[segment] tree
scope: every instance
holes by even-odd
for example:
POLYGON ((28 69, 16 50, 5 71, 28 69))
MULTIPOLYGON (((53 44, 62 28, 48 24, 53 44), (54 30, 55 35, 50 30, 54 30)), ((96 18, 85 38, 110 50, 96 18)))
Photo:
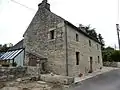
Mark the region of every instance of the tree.
POLYGON ((102 35, 100 34, 98 34, 98 39, 100 42, 100 43, 104 45, 104 41, 102 35))
POLYGON ((79 28, 83 31, 84 31, 89 35, 100 42, 102 45, 102 49, 103 49, 105 44, 103 38, 101 34, 97 34, 96 30, 94 29, 96 28, 91 28, 91 26, 90 25, 86 26, 85 26, 81 24, 80 23, 79 28))
POLYGON ((89 24, 88 26, 84 26, 85 29, 88 34, 90 29, 91 28, 89 24))
POLYGON ((102 54, 103 60, 104 62, 108 61, 112 62, 110 61, 113 61, 111 57, 112 53, 114 50, 115 49, 111 47, 107 47, 107 48, 102 49, 102 54))
POLYGON ((115 49, 111 47, 107 47, 106 49, 105 47, 103 51, 102 49, 103 61, 106 62, 106 61, 113 62, 120 62, 120 51, 119 50, 115 50, 115 49))
POLYGON ((88 33, 89 35, 96 39, 99 39, 97 38, 97 34, 94 27, 93 29, 89 30, 88 33))
POLYGON ((7 44, 2 45, 1 43, 0 45, 0 52, 5 52, 11 47, 7 47, 7 44))
POLYGON ((118 50, 114 50, 116 51, 113 51, 111 55, 111 59, 115 61, 116 62, 120 62, 120 51, 118 50))
POLYGON ((97 34, 95 30, 95 28, 91 28, 91 26, 90 25, 86 26, 85 26, 81 24, 78 26, 83 30, 89 35, 94 38, 97 39, 97 34))

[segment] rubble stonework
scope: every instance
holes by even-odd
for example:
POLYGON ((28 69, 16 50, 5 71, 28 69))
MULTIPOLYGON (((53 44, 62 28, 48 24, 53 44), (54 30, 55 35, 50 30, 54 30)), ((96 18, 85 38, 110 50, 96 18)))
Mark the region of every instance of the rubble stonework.
POLYGON ((58 75, 54 75, 46 74, 48 75, 44 74, 42 75, 41 75, 40 79, 44 81, 57 84, 58 83, 65 85, 70 85, 74 83, 74 78, 72 77, 64 76, 58 75))
POLYGON ((77 77, 81 74, 88 74, 88 73, 90 70, 90 57, 92 57, 93 58, 92 63, 92 70, 94 71, 99 70, 103 67, 102 58, 101 49, 101 45, 97 42, 94 41, 82 34, 77 31, 74 30, 74 28, 72 28, 69 26, 67 26, 68 40, 68 58, 69 62, 68 60, 69 65, 68 63, 69 71, 69 76, 72 76, 77 77), (79 52, 79 65, 76 65, 76 52, 79 52), (79 38, 79 40, 77 43, 75 36, 76 38, 76 34, 78 34, 79 38), (91 44, 93 45, 89 46, 89 40, 91 40, 91 44), (100 48, 97 48, 97 44, 98 46, 100 48), (98 55, 99 57, 99 62, 98 59, 98 55))
MULTIPOLYGON (((50 7, 50 5, 46 2, 48 1, 43 1, 43 2, 39 4, 39 6, 38 10, 30 24, 28 28, 24 34, 24 38, 25 56, 25 65, 27 65, 29 66, 30 57, 28 56, 26 52, 33 53, 34 53, 43 58, 46 58, 45 70, 48 71, 52 72, 59 75, 63 75, 74 76, 74 77, 79 76, 98 69, 102 68, 102 61, 101 48, 101 44, 90 36, 84 32, 83 32, 75 26, 70 23, 64 19, 51 12, 50 7), (79 58, 79 65, 76 65, 76 52, 78 52, 80 53, 79 58), (50 31, 51 31, 54 30, 54 39, 50 39, 50 31), (90 57, 93 57, 92 64, 90 67, 90 57), (78 34, 79 40, 80 41, 76 41, 76 34, 78 34), (92 45, 90 47, 89 44, 89 40, 90 40, 92 45), (98 55, 99 57, 99 62, 98 59, 98 55), (92 67, 92 71, 91 69, 92 67)), ((33 59, 33 61, 36 61, 36 59, 33 59)))
MULTIPOLYGON (((63 19, 40 5, 38 10, 36 14, 33 19, 24 35, 24 43, 25 51, 28 52, 32 52, 38 54, 40 56, 48 59, 47 61, 46 70, 58 74, 66 75, 66 63, 65 46, 65 39, 64 35, 65 37, 64 32, 65 32, 63 24, 63 19), (55 39, 51 40, 49 38, 49 34, 50 34, 49 30, 55 30, 55 39)), ((25 56, 25 64, 28 65, 29 63, 29 58, 27 54, 25 56)))
POLYGON ((58 76, 58 74, 56 78, 56 76, 51 77, 48 75, 44 75, 45 80, 41 81, 40 80, 44 78, 42 77, 40 77, 39 81, 36 77, 36 79, 33 79, 33 77, 27 77, 19 78, 15 80, 10 82, 7 82, 5 83, 6 82, 2 83, 0 81, 0 90, 69 90, 70 86, 67 84, 71 84, 72 81, 73 83, 73 79, 72 77, 58 76), (66 82, 63 82, 64 79, 66 82), (51 82, 48 80, 52 80, 51 82), (67 81, 71 81, 70 83, 67 81), (56 81, 54 80, 57 79, 56 81), (59 77, 61 78, 58 78, 59 77))
POLYGON ((25 67, 0 67, 0 81, 4 81, 13 80, 16 78, 25 76, 26 74, 27 76, 26 70, 27 72, 27 68, 25 67))
POLYGON ((108 62, 103 62, 103 65, 107 67, 118 67, 119 69, 120 65, 120 62, 112 62, 106 61, 108 62))

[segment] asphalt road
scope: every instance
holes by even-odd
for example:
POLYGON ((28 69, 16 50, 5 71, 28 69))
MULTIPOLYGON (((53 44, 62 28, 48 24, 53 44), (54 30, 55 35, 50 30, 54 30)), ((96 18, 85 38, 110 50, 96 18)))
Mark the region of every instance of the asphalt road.
POLYGON ((81 82, 81 84, 75 85, 74 88, 70 89, 73 90, 120 90, 120 69, 116 69, 118 70, 114 70, 100 75, 94 77, 81 82))

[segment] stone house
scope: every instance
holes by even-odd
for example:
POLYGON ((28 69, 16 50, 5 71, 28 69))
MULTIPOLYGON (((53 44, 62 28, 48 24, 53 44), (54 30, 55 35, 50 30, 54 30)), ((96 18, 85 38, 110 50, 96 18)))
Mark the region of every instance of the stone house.
POLYGON ((23 45, 25 49, 25 65, 30 66, 36 66, 37 64, 37 62, 39 59, 42 66, 45 70, 50 71, 56 74, 72 76, 78 76, 81 74, 86 74, 89 72, 91 72, 96 70, 102 68, 102 62, 101 47, 101 43, 97 40, 90 36, 85 32, 59 16, 51 12, 50 8, 50 4, 46 1, 48 0, 44 0, 37 6, 39 7, 27 30, 26 31, 23 36, 24 36, 24 41, 23 45))

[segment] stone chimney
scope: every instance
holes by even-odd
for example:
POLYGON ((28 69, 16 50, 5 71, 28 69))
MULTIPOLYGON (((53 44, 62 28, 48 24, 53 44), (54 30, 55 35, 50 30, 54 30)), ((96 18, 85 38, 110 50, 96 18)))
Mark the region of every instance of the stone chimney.
POLYGON ((41 3, 37 6, 40 8, 45 8, 50 11, 50 3, 49 5, 48 0, 43 0, 42 3, 41 3))
POLYGON ((82 29, 80 28, 84 26, 81 24, 79 24, 79 28, 82 29))
POLYGON ((86 32, 85 27, 81 24, 80 23, 78 28, 84 32, 86 32))

